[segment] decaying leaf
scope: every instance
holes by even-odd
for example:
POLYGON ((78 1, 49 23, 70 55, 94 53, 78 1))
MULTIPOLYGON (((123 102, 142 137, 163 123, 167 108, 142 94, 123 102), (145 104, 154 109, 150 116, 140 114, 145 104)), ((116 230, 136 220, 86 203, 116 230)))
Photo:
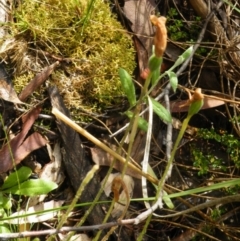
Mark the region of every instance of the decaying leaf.
MULTIPOLYGON (((43 169, 39 175, 39 178, 45 180, 51 181, 57 184, 58 186, 64 181, 65 177, 64 173, 62 171, 62 156, 60 150, 60 144, 58 143, 56 143, 53 150, 49 144, 46 144, 49 156, 51 160, 50 163, 46 164, 43 169)), ((29 206, 33 206, 43 201, 47 195, 39 195, 41 196, 37 196, 31 197, 31 198, 29 202, 29 206)))
MULTIPOLYGON (((127 199, 124 190, 120 190, 117 202, 115 203, 114 208, 111 214, 114 218, 120 217, 125 208, 125 204, 126 206, 128 201, 127 199)), ((115 174, 110 174, 107 181, 105 186, 104 187, 104 191, 107 197, 108 196, 109 196, 112 191, 112 186, 114 179, 118 178, 116 177, 121 177, 121 173, 113 173, 115 174)), ((134 181, 132 177, 128 175, 124 175, 123 180, 124 182, 130 198, 131 197, 132 197, 134 186, 134 181)), ((114 197, 115 199, 115 195, 114 193, 114 197)))
MULTIPOLYGON (((86 234, 80 233, 82 234, 77 234, 72 236, 70 239, 66 239, 66 240, 73 241, 92 241, 91 237, 90 239, 86 234)), ((67 235, 68 234, 64 234, 60 233, 58 235, 60 240, 65 240, 65 238, 67 235)))
POLYGON ((46 145, 47 141, 43 136, 36 132, 28 136, 27 137, 28 132, 40 113, 40 108, 38 107, 33 109, 28 113, 22 117, 23 126, 22 127, 22 131, 18 134, 6 144, 4 145, 0 151, 0 173, 6 172, 6 171, 10 170, 13 166, 18 164, 19 163, 29 154, 34 150, 35 150, 46 145))
MULTIPOLYGON (((97 164, 101 166, 111 166, 112 163, 114 159, 110 154, 106 152, 99 148, 90 148, 92 156, 92 160, 97 164)), ((141 175, 132 169, 131 168, 127 168, 126 170, 126 174, 127 174, 138 179, 141 179, 141 175)), ((123 165, 121 162, 117 161, 116 161, 114 165, 114 169, 119 170, 117 171, 122 171, 123 169, 123 165)))

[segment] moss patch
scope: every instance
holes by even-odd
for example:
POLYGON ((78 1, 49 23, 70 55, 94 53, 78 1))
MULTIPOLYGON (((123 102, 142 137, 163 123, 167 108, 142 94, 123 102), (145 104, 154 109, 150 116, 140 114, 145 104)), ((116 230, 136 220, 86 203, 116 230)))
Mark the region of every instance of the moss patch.
POLYGON ((64 98, 65 103, 67 107, 74 111, 79 108, 96 111, 101 111, 105 108, 110 106, 119 104, 122 100, 123 93, 118 75, 118 69, 121 67, 132 73, 135 66, 135 55, 131 39, 126 33, 121 25, 112 14, 108 5, 102 0, 83 1, 71 0, 46 0, 42 1, 27 0, 14 11, 16 21, 10 25, 9 30, 11 35, 1 43, 6 45, 4 51, 1 51, 0 56, 6 60, 8 55, 15 67, 15 85, 17 90, 21 89, 23 85, 23 75, 28 80, 28 75, 32 75, 31 70, 38 71, 55 61, 43 53, 49 53, 70 59, 70 61, 62 63, 61 67, 52 74, 51 84, 57 85, 64 98), (14 41, 8 40, 14 37, 14 41))

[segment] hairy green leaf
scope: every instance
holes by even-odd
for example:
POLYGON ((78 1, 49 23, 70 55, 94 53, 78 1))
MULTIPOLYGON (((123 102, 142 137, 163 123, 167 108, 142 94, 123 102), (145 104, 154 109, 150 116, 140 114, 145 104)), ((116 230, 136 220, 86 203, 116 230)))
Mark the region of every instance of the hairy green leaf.
POLYGON ((191 54, 193 50, 193 46, 191 46, 185 51, 184 51, 182 55, 178 57, 178 58, 171 69, 172 69, 182 64, 191 54))
POLYGON ((119 70, 119 74, 123 90, 126 95, 131 106, 135 105, 136 101, 136 97, 134 84, 131 77, 126 70, 125 70, 121 68, 119 70))
POLYGON ((167 73, 169 74, 168 75, 170 80, 171 87, 172 87, 174 92, 176 92, 177 87, 178 83, 178 79, 176 73, 175 73, 171 71, 167 73))
POLYGON ((153 111, 164 121, 168 123, 171 123, 172 122, 172 118, 170 112, 163 106, 158 102, 155 100, 151 98, 153 106, 153 111))

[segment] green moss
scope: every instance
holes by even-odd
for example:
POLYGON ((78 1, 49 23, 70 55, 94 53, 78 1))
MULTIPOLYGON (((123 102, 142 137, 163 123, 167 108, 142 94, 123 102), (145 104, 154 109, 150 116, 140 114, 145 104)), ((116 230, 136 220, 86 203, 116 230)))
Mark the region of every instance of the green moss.
POLYGON ((23 81, 18 83, 19 77, 26 69, 33 69, 39 71, 48 64, 54 62, 48 57, 39 55, 35 50, 42 50, 52 54, 59 55, 65 58, 70 58, 72 62, 63 64, 63 68, 60 67, 52 76, 51 84, 57 85, 64 98, 65 103, 67 107, 73 110, 79 107, 94 111, 100 111, 107 107, 119 104, 122 100, 123 93, 118 75, 118 69, 121 67, 132 73, 135 66, 135 55, 131 39, 126 33, 121 25, 111 13, 108 4, 101 0, 84 1, 70 0, 49 0, 41 1, 25 0, 22 5, 15 10, 16 22, 10 26, 10 33, 15 37, 14 48, 20 45, 16 44, 21 41, 23 47, 17 57, 16 52, 7 47, 6 51, 0 54, 3 59, 8 55, 16 66, 16 77, 15 86, 23 86, 23 81))

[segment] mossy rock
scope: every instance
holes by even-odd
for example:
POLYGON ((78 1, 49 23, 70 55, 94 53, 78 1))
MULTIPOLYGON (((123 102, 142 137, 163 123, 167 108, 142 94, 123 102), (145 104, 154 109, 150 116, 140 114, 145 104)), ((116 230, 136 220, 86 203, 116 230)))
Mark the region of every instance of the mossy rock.
POLYGON ((66 106, 74 113, 79 108, 95 111, 102 111, 104 108, 117 105, 122 101, 123 94, 119 77, 118 76, 118 69, 121 67, 132 73, 135 67, 135 54, 131 39, 116 18, 111 12, 108 4, 101 0, 84 1, 70 0, 47 0, 41 1, 25 0, 22 5, 18 6, 15 10, 14 14, 16 19, 15 23, 10 24, 9 31, 12 34, 7 39, 15 38, 6 48, 6 51, 1 51, 0 56, 6 60, 6 56, 9 56, 16 69, 15 76, 15 86, 17 91, 21 90, 25 84, 24 79, 28 82, 29 80, 28 76, 33 74, 32 70, 40 71, 44 67, 54 61, 47 57, 39 55, 40 51, 64 57, 72 61, 63 65, 55 71, 51 78, 50 84, 57 85, 64 98, 66 106))

